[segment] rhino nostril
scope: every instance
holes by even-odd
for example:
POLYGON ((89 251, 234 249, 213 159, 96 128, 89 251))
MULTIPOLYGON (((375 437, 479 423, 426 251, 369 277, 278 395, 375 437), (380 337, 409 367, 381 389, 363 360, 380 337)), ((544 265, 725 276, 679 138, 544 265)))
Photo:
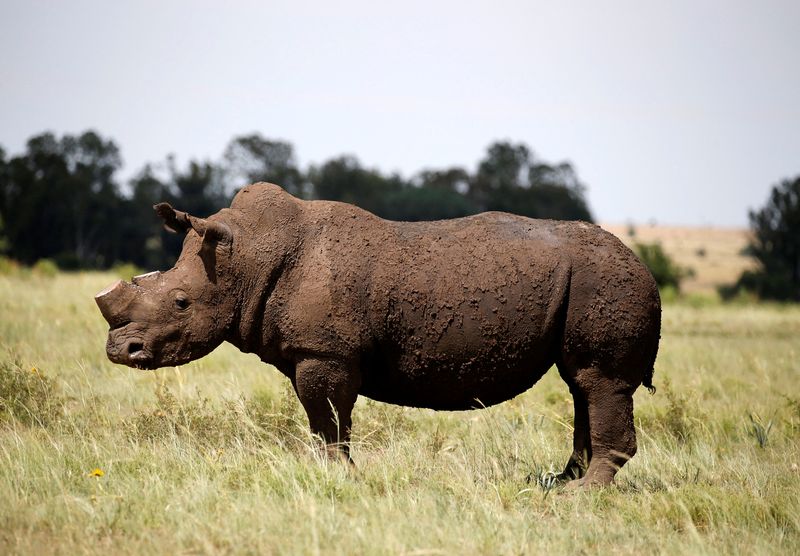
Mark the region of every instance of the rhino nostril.
POLYGON ((128 344, 128 354, 131 355, 135 355, 143 351, 143 344, 140 342, 132 342, 128 344))

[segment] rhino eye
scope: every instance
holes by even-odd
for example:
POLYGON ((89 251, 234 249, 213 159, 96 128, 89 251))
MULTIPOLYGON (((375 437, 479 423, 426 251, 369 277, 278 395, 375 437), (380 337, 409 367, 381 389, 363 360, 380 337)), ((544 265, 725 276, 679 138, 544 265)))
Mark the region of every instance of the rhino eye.
POLYGON ((175 305, 177 308, 182 310, 188 308, 189 304, 189 300, 184 297, 178 297, 176 298, 175 299, 175 305))

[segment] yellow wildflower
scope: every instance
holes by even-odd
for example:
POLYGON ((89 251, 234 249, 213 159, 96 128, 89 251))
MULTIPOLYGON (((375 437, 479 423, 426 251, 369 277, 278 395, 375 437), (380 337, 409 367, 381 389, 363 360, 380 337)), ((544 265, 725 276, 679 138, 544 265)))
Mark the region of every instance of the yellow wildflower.
POLYGON ((104 472, 103 470, 99 468, 94 468, 89 474, 90 477, 103 477, 105 473, 104 472))

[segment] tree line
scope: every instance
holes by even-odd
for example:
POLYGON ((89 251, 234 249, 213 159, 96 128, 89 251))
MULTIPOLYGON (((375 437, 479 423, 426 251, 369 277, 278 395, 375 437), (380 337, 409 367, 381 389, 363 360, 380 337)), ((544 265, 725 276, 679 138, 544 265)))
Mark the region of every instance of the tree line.
POLYGON ((387 219, 412 221, 454 218, 492 209, 540 218, 592 220, 584 194, 585 188, 569 163, 551 164, 537 158, 527 145, 505 141, 490 144, 474 172, 460 167, 424 170, 409 179, 365 167, 355 156, 343 155, 304 169, 298 165, 293 144, 252 134, 235 137, 229 142, 219 160, 192 160, 180 167, 170 155, 162 161, 145 165, 125 184, 117 177, 123 163, 118 144, 92 130, 77 135, 44 133, 30 138, 23 153, 10 157, 0 146, 0 253, 27 265, 48 258, 64 269, 103 268, 125 261, 147 269, 170 268, 180 251, 182 238, 164 232, 151 206, 163 200, 197 216, 207 216, 228 205, 239 187, 262 180, 278 184, 300 198, 348 201, 387 219))

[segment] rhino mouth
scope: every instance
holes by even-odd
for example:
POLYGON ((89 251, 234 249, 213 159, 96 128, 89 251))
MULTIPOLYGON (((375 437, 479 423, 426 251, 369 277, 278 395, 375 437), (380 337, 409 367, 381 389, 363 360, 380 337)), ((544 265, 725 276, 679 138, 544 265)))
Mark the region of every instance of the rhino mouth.
POLYGON ((112 328, 112 334, 109 334, 106 350, 109 358, 112 362, 144 370, 150 370, 156 368, 154 362, 154 358, 141 339, 135 338, 119 341, 115 336, 112 328))
POLYGON ((145 356, 144 348, 143 343, 134 341, 128 344, 127 349, 127 353, 130 359, 134 361, 141 359, 145 356))
POLYGON ((133 340, 128 343, 125 349, 127 358, 127 364, 138 369, 147 370, 155 368, 153 365, 153 358, 145 349, 144 344, 140 341, 133 340))

